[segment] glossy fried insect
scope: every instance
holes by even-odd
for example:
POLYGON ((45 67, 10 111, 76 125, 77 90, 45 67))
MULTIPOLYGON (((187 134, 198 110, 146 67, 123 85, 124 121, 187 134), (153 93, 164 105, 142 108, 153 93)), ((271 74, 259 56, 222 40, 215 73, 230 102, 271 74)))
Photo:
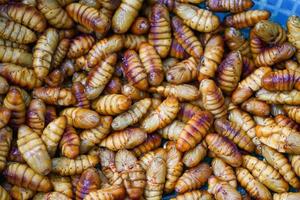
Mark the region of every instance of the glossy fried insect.
POLYGON ((45 18, 44 17, 35 7, 29 6, 22 4, 5 4, 7 5, 2 5, 0 6, 1 14, 2 16, 14 21, 38 32, 42 32, 46 29, 47 23, 45 18))
POLYGON ((144 192, 146 199, 161 199, 162 197, 164 187, 165 183, 165 179, 167 174, 167 168, 166 161, 160 157, 155 157, 157 158, 154 158, 146 172, 146 181, 147 179, 145 190, 144 192))
POLYGON ((102 199, 109 200, 118 199, 116 200, 122 199, 126 197, 126 192, 124 186, 120 185, 112 185, 96 191, 97 192, 92 192, 88 194, 85 198, 87 200, 97 200, 97 199, 101 200, 102 199))
POLYGON ((270 66, 280 62, 288 59, 292 57, 296 51, 296 48, 292 45, 290 43, 286 42, 281 45, 277 45, 267 49, 262 52, 263 53, 258 54, 254 60, 256 66, 270 66))
POLYGON ((61 40, 60 41, 58 44, 54 54, 53 57, 51 65, 56 68, 61 64, 67 54, 69 50, 70 42, 70 40, 66 38, 65 38, 61 40))
POLYGON ((14 88, 11 88, 4 99, 3 103, 3 107, 9 109, 11 112, 10 122, 9 123, 15 128, 20 126, 20 125, 25 123, 26 112, 25 109, 25 103, 21 93, 18 89, 14 88))
POLYGON ((289 117, 293 120, 298 123, 300 123, 300 108, 297 106, 290 106, 286 105, 285 104, 284 109, 287 113, 289 117))
POLYGON ((227 138, 218 134, 215 134, 211 133, 206 136, 205 140, 208 146, 208 149, 211 151, 218 157, 228 164, 234 167, 237 167, 241 165, 242 163, 242 156, 238 149, 233 142, 232 142, 227 138))
POLYGON ((7 163, 7 157, 9 153, 12 141, 13 135, 12 129, 8 127, 5 127, 0 129, 0 163, 0 171, 2 171, 5 167, 7 163))
POLYGON ((217 178, 213 176, 211 176, 208 180, 208 192, 214 195, 215 199, 220 200, 230 199, 231 200, 242 200, 242 197, 240 193, 233 187, 228 183, 226 182, 221 181, 217 178))
POLYGON ((263 101, 261 101, 255 98, 251 98, 241 104, 241 108, 246 111, 254 115, 264 117, 268 116, 270 113, 271 109, 269 105, 263 101))
POLYGON ((80 151, 83 153, 87 152, 89 150, 95 145, 100 143, 102 139, 103 139, 108 135, 110 131, 110 127, 112 122, 112 117, 110 116, 102 116, 104 117, 100 117, 100 121, 101 122, 97 123, 97 126, 91 129, 88 129, 81 132, 80 137, 81 141, 80 146, 80 151))
POLYGON ((123 59, 123 63, 122 68, 124 72, 125 76, 129 83, 130 83, 135 87, 141 90, 145 90, 148 88, 148 84, 146 71, 142 64, 140 59, 139 58, 137 53, 133 50, 127 50, 124 54, 123 59))
POLYGON ((34 131, 27 126, 23 125, 21 125, 18 130, 18 137, 17 144, 22 156, 26 162, 32 169, 38 173, 43 175, 47 175, 51 170, 51 160, 46 147, 42 140, 37 133, 33 132, 34 131))
POLYGON ((4 63, 11 63, 24 66, 25 67, 31 67, 32 63, 32 54, 27 52, 22 49, 9 47, 4 46, 0 46, 0 61, 4 63))
POLYGON ((48 152, 51 157, 53 157, 55 153, 60 140, 61 140, 65 128, 67 123, 67 120, 65 116, 60 116, 48 124, 46 128, 43 131, 41 138, 46 146, 48 152))
POLYGON ((9 183, 26 188, 36 191, 47 192, 52 190, 52 185, 48 177, 46 176, 41 175, 37 173, 25 164, 15 163, 17 162, 10 162, 12 163, 8 163, 8 165, 3 173, 4 176, 9 183))
POLYGON ((84 199, 86 195, 87 195, 91 192, 95 191, 100 188, 100 182, 101 184, 100 178, 96 169, 94 168, 88 168, 90 169, 86 169, 81 175, 80 178, 76 187, 76 199, 84 199))
POLYGON ((261 67, 257 69, 247 77, 239 83, 237 88, 235 90, 232 95, 232 102, 235 104, 239 104, 243 102, 253 95, 252 94, 260 89, 262 85, 262 77, 266 74, 271 71, 271 68, 267 67, 261 67))
POLYGON ((276 125, 270 124, 272 125, 263 126, 257 125, 256 128, 256 135, 259 139, 261 142, 270 147, 275 149, 279 152, 284 153, 299 154, 296 152, 299 152, 300 150, 298 143, 299 139, 300 139, 299 132, 293 129, 286 127, 282 127, 275 124, 276 125))
POLYGON ((143 35, 126 34, 121 35, 123 36, 124 46, 125 49, 129 49, 137 51, 139 50, 141 44, 145 42, 147 42, 147 38, 143 35))
POLYGON ((215 176, 221 181, 228 182, 232 187, 236 188, 237 186, 237 176, 236 178, 235 172, 233 168, 227 164, 222 160, 218 158, 214 158, 211 164, 214 176, 215 176))
POLYGON ((100 98, 92 102, 92 108, 96 110, 99 113, 105 115, 116 115, 128 110, 131 104, 131 99, 124 95, 116 94, 112 94, 108 95, 102 96, 100 98))
POLYGON ((131 26, 130 31, 134 34, 136 35, 140 35, 147 34, 150 28, 150 23, 147 18, 143 17, 137 17, 131 26))
POLYGON ((176 184, 175 189, 175 191, 179 193, 183 193, 189 190, 192 190, 200 187, 207 181, 209 177, 212 173, 212 171, 208 164, 204 163, 202 163, 197 166, 187 170, 184 173, 179 179, 176 184))
POLYGON ((146 140, 147 136, 147 135, 144 130, 143 130, 140 128, 128 128, 121 131, 115 132, 111 134, 100 142, 99 146, 105 147, 111 150, 116 151, 122 149, 131 149, 141 144, 146 140))
POLYGON ((119 34, 127 32, 137 16, 138 16, 138 13, 142 6, 143 1, 141 0, 134 0, 129 2, 124 0, 122 0, 122 1, 118 9, 116 10, 112 19, 112 28, 115 33, 119 33, 119 34))
POLYGON ((178 194, 175 198, 171 198, 171 200, 212 200, 214 199, 213 196, 206 191, 198 190, 195 190, 181 194, 178 194))
POLYGON ((51 174, 50 176, 50 180, 53 186, 54 191, 59 192, 65 195, 70 198, 74 197, 73 196, 72 186, 70 177, 64 177, 57 175, 51 174))
POLYGON ((245 57, 244 55, 243 59, 243 63, 242 78, 243 79, 249 76, 256 68, 256 67, 252 59, 248 57, 245 57))
POLYGON ((297 49, 296 57, 299 63, 300 57, 300 45, 299 41, 300 35, 299 36, 300 24, 300 18, 297 16, 290 16, 288 19, 286 24, 288 32, 288 41, 292 43, 297 49))
POLYGON ((33 57, 33 65, 34 71, 38 78, 42 79, 46 77, 49 72, 55 51, 59 42, 59 38, 58 34, 56 30, 52 28, 48 28, 39 38, 34 48, 33 57))
POLYGON ((256 24, 253 30, 258 37, 263 41, 269 44, 281 44, 285 42, 286 40, 286 32, 279 24, 266 20, 262 20, 256 24))
POLYGON ((112 185, 122 185, 123 180, 122 179, 120 173, 117 171, 115 163, 115 153, 112 151, 108 149, 104 148, 100 148, 99 156, 101 157, 100 162, 102 169, 104 175, 108 178, 108 182, 112 185))
POLYGON ((158 148, 153 151, 151 151, 145 154, 141 157, 140 158, 140 164, 145 171, 146 171, 151 163, 152 160, 156 157, 160 157, 165 160, 167 160, 167 153, 166 149, 162 148, 158 148))
POLYGON ((59 144, 59 147, 61 151, 61 155, 66 157, 72 159, 76 158, 78 156, 80 152, 80 146, 81 142, 79 137, 75 129, 71 126, 69 126, 67 125, 64 132, 59 144))
POLYGON ((184 123, 178 120, 174 120, 172 123, 167 126, 163 128, 158 130, 158 133, 162 135, 162 137, 169 140, 176 141, 179 137, 179 136, 185 125, 184 123))
POLYGON ((62 115, 66 116, 67 120, 67 124, 70 125, 74 126, 75 128, 88 129, 93 128, 97 126, 100 120, 100 117, 97 112, 93 111, 93 110, 76 107, 69 107, 71 108, 67 108, 62 111, 61 114, 62 115))
POLYGON ((280 70, 272 72, 270 72, 264 75, 262 81, 262 87, 270 91, 286 91, 291 90, 294 88, 298 90, 300 90, 300 73, 298 72, 299 68, 296 63, 290 62, 289 63, 288 68, 284 70, 280 70), (292 65, 296 64, 296 66, 292 65))
MULTIPOLYGON (((295 130, 300 131, 300 126, 292 119, 282 114, 277 114, 274 119, 276 123, 280 126, 288 127, 295 130)), ((290 107, 289 106, 285 106, 285 108, 287 111, 286 107, 290 107)))
POLYGON ((14 42, 22 44, 27 44, 35 42, 37 39, 37 37, 35 33, 31 30, 24 26, 13 21, 11 21, 3 17, 0 17, 0 34, 1 38, 14 42))
POLYGON ((207 79, 205 79, 201 81, 199 88, 202 98, 203 106, 206 110, 210 111, 216 118, 221 118, 227 115, 227 106, 225 105, 225 101, 223 95, 221 91, 218 87, 213 80, 207 79))
POLYGON ((191 118, 198 112, 202 110, 197 106, 190 103, 181 103, 180 105, 180 109, 177 116, 178 119, 185 123, 191 119, 189 118, 191 118))
POLYGON ((88 53, 87 58, 89 68, 90 67, 94 66, 99 63, 102 59, 106 57, 110 54, 114 53, 122 49, 124 45, 124 41, 122 36, 120 35, 112 35, 111 37, 105 38, 101 40, 95 44, 94 45, 88 53))
POLYGON ((153 46, 148 43, 143 43, 140 45, 139 52, 139 56, 142 63, 145 68, 146 72, 148 76, 148 80, 149 84, 155 86, 160 85, 164 78, 162 61, 161 60, 158 54, 153 46))
POLYGON ((9 193, 1 186, 0 187, 0 198, 3 200, 10 200, 10 198, 11 198, 9 193))
POLYGON ((93 155, 81 155, 79 156, 78 156, 74 159, 72 159, 64 157, 53 158, 52 161, 52 172, 58 174, 62 176, 70 176, 80 174, 85 170, 89 168, 89 167, 93 167, 97 164, 99 163, 99 159, 97 156, 93 155))
POLYGON ((56 28, 61 29, 67 29, 71 28, 74 24, 74 23, 71 18, 58 2, 57 0, 37 0, 37 7, 42 14, 44 15, 47 20, 47 22, 56 28))
POLYGON ((115 54, 111 54, 102 61, 89 72, 87 79, 87 85, 91 87, 96 88, 107 84, 111 78, 113 73, 115 72, 114 66, 116 63, 117 59, 117 55, 115 54))
POLYGON ((48 74, 46 78, 45 79, 45 83, 50 87, 58 87, 64 80, 64 76, 63 72, 59 69, 56 69, 54 70, 48 74))
POLYGON ((22 67, 21 66, 10 63, 0 63, 0 74, 13 84, 18 85, 25 88, 31 89, 41 86, 42 82, 38 79, 33 70, 28 68, 22 67))
POLYGON ((179 137, 176 142, 176 148, 182 152, 185 152, 193 148, 205 137, 208 132, 208 130, 212 124, 213 122, 213 118, 212 114, 207 111, 200 111, 194 115, 186 124, 180 134, 179 137))
POLYGON ((130 107, 129 110, 115 117, 111 125, 114 130, 121 130, 127 127, 136 123, 145 116, 145 115, 149 109, 152 103, 150 98, 146 98, 137 102, 130 107))
POLYGON ((278 171, 277 171, 271 166, 255 157, 248 155, 244 155, 243 158, 243 167, 247 168, 252 174, 260 182, 270 189, 275 192, 279 192, 280 193, 288 191, 289 186, 284 180, 281 176, 278 171), (269 175, 273 174, 272 175, 272 176, 269 175))
POLYGON ((271 13, 269 11, 263 10, 251 10, 243 12, 234 15, 228 16, 225 19, 225 25, 230 27, 234 27, 235 28, 240 29, 253 26, 257 23, 262 20, 266 20, 270 17, 271 13))
POLYGON ((192 31, 188 26, 184 25, 180 18, 177 17, 173 17, 172 20, 172 27, 174 31, 174 34, 175 38, 178 42, 186 51, 188 53, 192 56, 196 58, 200 58, 203 52, 203 49, 201 43, 199 42, 197 38, 192 31))
POLYGON ((116 153, 115 162, 117 171, 121 173, 121 176, 127 193, 131 199, 139 199, 142 195, 144 191, 144 189, 146 185, 146 176, 145 172, 141 166, 138 162, 137 158, 135 157, 133 153, 127 150, 121 150, 116 153))
POLYGON ((269 190, 261 183, 255 179, 247 169, 240 167, 236 169, 237 178, 242 187, 244 187, 251 196, 256 199, 262 199, 271 200, 272 198, 272 196, 269 190))
POLYGON ((293 170, 288 160, 284 155, 269 147, 265 145, 263 145, 262 148, 262 154, 263 156, 270 165, 276 169, 291 186, 295 188, 299 188, 300 184, 299 180, 297 177, 297 176, 293 170))
POLYGON ((70 89, 68 88, 55 87, 51 88, 43 87, 38 87, 40 88, 35 88, 32 93, 32 94, 35 98, 39 98, 48 104, 55 105, 67 106, 75 104, 76 100, 70 89))
POLYGON ((198 71, 198 80, 201 81, 204 79, 214 77, 215 73, 217 70, 219 64, 221 63, 224 51, 224 43, 222 38, 220 35, 216 35, 209 39, 209 40, 206 45, 204 50, 204 54, 200 62, 200 67, 198 71))
POLYGON ((179 101, 191 101, 195 100, 199 98, 200 94, 198 90, 195 86, 187 84, 182 84, 178 85, 172 84, 167 84, 167 83, 157 87, 152 87, 150 88, 150 92, 154 92, 162 95, 165 97, 172 96, 176 97, 179 101))
POLYGON ((101 8, 101 12, 103 12, 107 17, 111 19, 113 16, 115 10, 120 6, 121 0, 105 0, 98 2, 100 4, 101 8))
POLYGON ((252 1, 253 0, 244 0, 240 1, 230 0, 228 1, 224 0, 208 0, 206 3, 206 4, 210 10, 217 12, 225 12, 229 11, 231 13, 238 13, 242 12, 251 8, 254 4, 252 1))
POLYGON ((120 78, 116 76, 113 76, 109 82, 107 84, 104 90, 104 94, 119 94, 121 93, 121 89, 123 85, 123 83, 122 83, 120 78))
POLYGON ((83 85, 79 82, 74 82, 76 83, 73 83, 72 87, 72 91, 76 99, 77 103, 75 106, 87 109, 91 108, 90 107, 90 103, 87 97, 87 93, 86 95, 84 88, 85 89, 83 85))
POLYGON ((174 120, 179 110, 179 103, 177 99, 171 96, 165 99, 155 110, 151 111, 141 123, 140 127, 144 129, 147 133, 151 133, 158 129, 164 128, 174 120))
POLYGON ((49 192, 47 193, 37 193, 34 197, 33 199, 38 200, 45 200, 43 199, 52 200, 58 199, 65 200, 69 200, 71 199, 62 193, 58 192, 49 192))
POLYGON ((187 83, 192 81, 196 78, 197 74, 197 63, 194 57, 189 57, 189 58, 182 61, 178 63, 167 71, 166 74, 166 80, 170 83, 174 84, 178 84, 187 83))
POLYGON ((69 16, 76 22, 83 26, 89 30, 92 30, 98 33, 102 34, 107 32, 110 27, 110 19, 105 15, 101 12, 100 12, 96 9, 83 4, 77 3, 72 3, 67 6, 66 5, 66 10, 69 16))
POLYGON ((178 41, 174 38, 173 37, 170 50, 169 55, 169 56, 180 59, 184 59, 188 58, 189 54, 186 52, 182 45, 178 43, 178 41))
POLYGON ((35 195, 35 191, 31 190, 27 188, 22 187, 14 185, 14 187, 13 185, 9 192, 10 196, 14 199, 30 199, 35 195))
POLYGON ((32 130, 40 135, 41 135, 42 131, 43 130, 45 126, 45 122, 46 106, 44 102, 42 100, 38 99, 32 99, 30 103, 29 107, 27 111, 27 115, 26 120, 27 124, 32 130))
POLYGON ((219 27, 220 23, 219 18, 209 11, 204 9, 201 9, 196 6, 189 4, 181 3, 177 3, 179 4, 175 4, 174 13, 182 19, 184 24, 185 24, 193 29, 198 31, 201 32, 211 32, 215 30, 219 27))
POLYGON ((181 160, 182 156, 182 153, 178 150, 176 148, 176 143, 170 141, 165 144, 165 148, 167 151, 167 156, 166 163, 167 169, 166 176, 166 180, 164 188, 165 193, 169 193, 173 191, 175 187, 176 183, 178 179, 181 175, 183 171, 183 164, 181 160))
POLYGON ((165 58, 168 54, 171 47, 171 41, 172 43, 171 35, 172 37, 171 28, 169 13, 165 5, 159 4, 154 4, 152 7, 151 11, 150 22, 150 28, 148 36, 148 42, 154 47, 161 58, 165 58))
POLYGON ((76 58, 85 55, 90 50, 93 45, 95 41, 93 37, 89 35, 79 35, 71 41, 70 47, 67 56, 70 58, 76 58))
POLYGON ((161 144, 161 140, 162 140, 160 135, 156 134, 150 134, 152 135, 148 135, 146 140, 141 144, 137 146, 132 150, 137 157, 139 157, 145 153, 146 153, 154 149, 158 148, 161 144))
POLYGON ((281 91, 272 92, 262 89, 256 93, 256 97, 260 100, 264 101, 270 104, 281 104, 296 105, 300 105, 300 92, 297 90, 285 91, 281 92, 281 91))
POLYGON ((46 108, 46 112, 44 116, 45 116, 45 125, 46 125, 48 124, 56 118, 57 118, 57 115, 56 110, 54 106, 47 106, 46 108))
POLYGON ((194 167, 200 163, 205 157, 207 153, 207 146, 205 142, 203 141, 197 145, 192 149, 184 153, 182 160, 182 161, 184 164, 186 166, 190 168, 190 167, 194 167))
POLYGON ((237 86, 239 82, 242 71, 243 64, 242 59, 242 57, 239 51, 235 52, 233 52, 229 53, 221 63, 218 68, 217 71, 217 83, 222 91, 226 94, 230 94, 237 86))
POLYGON ((225 39, 225 41, 227 45, 231 51, 238 51, 240 52, 242 56, 246 56, 250 57, 250 45, 248 40, 244 38, 243 34, 238 30, 232 27, 228 27, 230 28, 226 28, 224 33, 225 39))
POLYGON ((12 42, 12 41, 0 38, 0 45, 3 46, 7 47, 16 48, 23 50, 23 51, 28 52, 30 51, 29 46, 25 44, 21 44, 14 42, 12 42))
POLYGON ((275 193, 273 196, 273 200, 295 200, 299 198, 300 198, 300 193, 298 192, 287 192, 285 193, 275 193))

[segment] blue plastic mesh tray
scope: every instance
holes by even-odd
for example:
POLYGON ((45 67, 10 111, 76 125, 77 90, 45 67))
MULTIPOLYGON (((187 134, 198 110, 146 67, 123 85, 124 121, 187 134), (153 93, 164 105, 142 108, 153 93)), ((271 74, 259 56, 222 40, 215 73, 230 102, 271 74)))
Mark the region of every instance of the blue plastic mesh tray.
MULTIPOLYGON (((286 22, 289 16, 293 15, 297 15, 300 16, 300 0, 252 0, 256 3, 255 4, 252 9, 264 9, 270 11, 272 15, 271 16, 271 20, 280 24, 285 27, 286 27, 286 22)), ((162 200, 169 200, 170 198, 174 198, 177 194, 173 193, 169 195, 165 195, 162 200)), ((215 13, 219 18, 223 20, 225 16, 229 15, 227 14, 229 13, 215 13)), ((238 189, 242 194, 245 192, 243 188, 239 187, 238 189)), ((205 3, 201 3, 198 7, 205 8, 205 3)), ((205 185, 202 189, 207 189, 207 185, 205 185)), ((206 162, 211 162, 207 158, 206 162)), ((244 32, 247 36, 247 30, 244 32)))

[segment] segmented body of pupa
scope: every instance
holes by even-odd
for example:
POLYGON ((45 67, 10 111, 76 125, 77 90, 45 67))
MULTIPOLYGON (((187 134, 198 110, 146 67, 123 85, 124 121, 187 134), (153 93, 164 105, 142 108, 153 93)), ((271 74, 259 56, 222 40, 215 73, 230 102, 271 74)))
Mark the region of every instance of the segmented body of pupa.
POLYGON ((117 171, 122 174, 121 175, 126 191, 130 198, 134 199, 138 199, 143 195, 144 189, 146 185, 146 174, 144 170, 138 162, 137 158, 135 157, 133 153, 127 150, 121 150, 116 153, 115 162, 117 171))
POLYGON ((240 1, 230 0, 229 1, 223 0, 208 0, 206 4, 210 10, 217 12, 224 12, 228 11, 231 13, 238 13, 249 9, 255 4, 251 1, 253 0, 244 0, 240 1))
POLYGON ((7 159, 10 149, 12 141, 12 129, 8 127, 5 127, 0 129, 0 171, 2 171, 5 167, 7 163, 7 159))
POLYGON ((143 128, 147 133, 151 133, 158 129, 164 128, 174 120, 179 110, 179 103, 177 99, 171 96, 165 99, 155 110, 151 111, 141 123, 141 128, 143 128))
POLYGON ((215 199, 222 200, 228 199, 233 200, 242 200, 242 197, 240 193, 233 187, 232 187, 229 183, 221 181, 217 178, 213 176, 211 176, 208 181, 208 192, 214 195, 215 199))
POLYGON ((219 180, 227 182, 233 187, 236 188, 237 186, 237 178, 235 174, 235 172, 233 168, 227 164, 222 160, 218 158, 214 158, 211 164, 213 172, 213 173, 219 180))
POLYGON ((221 118, 227 115, 227 107, 225 104, 224 98, 222 92, 218 87, 213 80, 207 79, 205 79, 201 81, 199 88, 202 98, 203 106, 206 110, 210 111, 216 118, 221 118))
POLYGON ((146 98, 137 102, 130 107, 129 110, 115 117, 111 125, 114 130, 121 130, 127 127, 136 123, 146 114, 150 107, 152 102, 150 98, 146 98))
POLYGON ((181 151, 181 152, 185 152, 195 147, 206 135, 207 134, 210 127, 213 122, 213 117, 211 113, 207 111, 200 111, 192 117, 186 124, 180 134, 178 140, 177 138, 176 145, 177 149, 181 151))
POLYGON ((209 165, 205 163, 202 163, 197 166, 189 169, 184 172, 184 173, 178 180, 175 187, 175 191, 179 193, 183 193, 189 190, 197 189, 198 188, 202 186, 208 179, 212 173, 212 170, 209 165))
POLYGON ((220 23, 219 18, 216 16, 211 12, 207 10, 198 8, 199 7, 189 4, 182 3, 178 3, 176 4, 173 12, 181 18, 183 19, 183 23, 184 23, 193 29, 198 31, 201 32, 211 32, 215 30, 219 27, 220 23))
POLYGON ((300 123, 300 110, 299 106, 292 106, 286 105, 285 104, 284 109, 287 113, 289 117, 293 120, 298 123, 300 123))
POLYGON ((198 80, 201 81, 204 79, 214 77, 215 73, 217 70, 219 64, 221 63, 224 52, 224 43, 222 38, 220 35, 216 35, 212 37, 211 37, 207 43, 204 50, 204 54, 200 62, 200 66, 198 72, 198 80))
POLYGON ((279 172, 272 167, 266 163, 260 160, 255 157, 248 155, 244 155, 243 158, 243 167, 247 168, 252 174, 260 182, 270 189, 275 192, 279 192, 279 193, 288 191, 289 186, 287 182, 284 181, 284 180, 279 173, 279 172))
POLYGON ((262 199, 271 200, 272 198, 272 196, 269 190, 260 182, 255 179, 247 169, 240 167, 236 169, 237 178, 243 188, 244 187, 247 191, 252 197, 258 199, 262 199))
POLYGON ((154 4, 151 10, 150 23, 150 28, 148 36, 148 42, 154 47, 161 58, 165 58, 168 54, 170 49, 172 40, 171 38, 172 34, 171 33, 171 29, 169 13, 167 9, 164 5, 160 4, 154 4))
POLYGON ((181 160, 182 156, 182 153, 178 150, 176 148, 176 143, 171 141, 170 140, 167 144, 166 142, 165 148, 167 151, 167 156, 166 163, 167 169, 165 186, 164 187, 164 191, 167 193, 169 193, 173 191, 175 187, 176 183, 178 179, 181 175, 183 171, 183 164, 181 160))
POLYGON ((32 65, 32 54, 28 52, 18 48, 8 47, 4 46, 0 46, 0 61, 3 63, 10 63, 23 66, 26 67, 31 67, 32 65))
POLYGON ((246 132, 239 127, 236 123, 230 122, 228 120, 224 119, 216 119, 214 123, 215 130, 220 134, 228 138, 233 141, 236 145, 240 147, 240 148, 250 152, 253 152, 255 148, 255 146, 251 139, 246 133, 246 132))

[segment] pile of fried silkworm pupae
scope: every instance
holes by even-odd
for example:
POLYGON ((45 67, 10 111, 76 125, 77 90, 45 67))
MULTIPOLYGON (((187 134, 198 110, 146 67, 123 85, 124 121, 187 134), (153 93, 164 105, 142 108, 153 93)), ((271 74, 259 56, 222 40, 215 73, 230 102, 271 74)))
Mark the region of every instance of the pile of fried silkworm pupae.
POLYGON ((251 0, 170 0, 22 0, 16 1, 0 0, 0 200, 72 200, 106 200, 141 199, 158 200, 164 198, 182 200, 247 200, 251 199, 266 200, 300 200, 300 175, 300 16, 289 16, 285 28, 270 19, 271 13, 266 10, 250 10, 254 4, 251 0), (215 12, 228 13, 222 21, 215 12), (249 37, 241 30, 250 27, 249 37), (198 6, 203 2, 204 8, 198 6))

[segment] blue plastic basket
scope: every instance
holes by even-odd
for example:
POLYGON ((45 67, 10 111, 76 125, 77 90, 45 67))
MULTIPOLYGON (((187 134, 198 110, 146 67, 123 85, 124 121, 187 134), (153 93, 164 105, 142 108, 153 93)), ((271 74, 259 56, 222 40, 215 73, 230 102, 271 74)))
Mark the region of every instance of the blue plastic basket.
MULTIPOLYGON (((289 16, 293 15, 297 15, 300 16, 300 0, 252 0, 256 3, 255 4, 252 9, 262 9, 270 11, 272 15, 270 20, 271 20, 280 24, 285 27, 286 27, 286 22, 289 16)), ((177 193, 173 193, 171 194, 163 196, 163 200, 168 200, 175 197, 177 193)), ((222 20, 223 20, 225 16, 230 15, 227 13, 214 13, 222 20)), ((241 194, 245 193, 244 189, 240 187, 238 189, 241 194)), ((201 3, 198 7, 205 8, 205 3, 201 3)), ((248 35, 248 30, 246 29, 242 31, 247 35, 248 35)), ((205 186, 200 189, 207 189, 207 185, 205 185, 205 186)), ((209 162, 209 159, 206 159, 206 162, 209 162)))

